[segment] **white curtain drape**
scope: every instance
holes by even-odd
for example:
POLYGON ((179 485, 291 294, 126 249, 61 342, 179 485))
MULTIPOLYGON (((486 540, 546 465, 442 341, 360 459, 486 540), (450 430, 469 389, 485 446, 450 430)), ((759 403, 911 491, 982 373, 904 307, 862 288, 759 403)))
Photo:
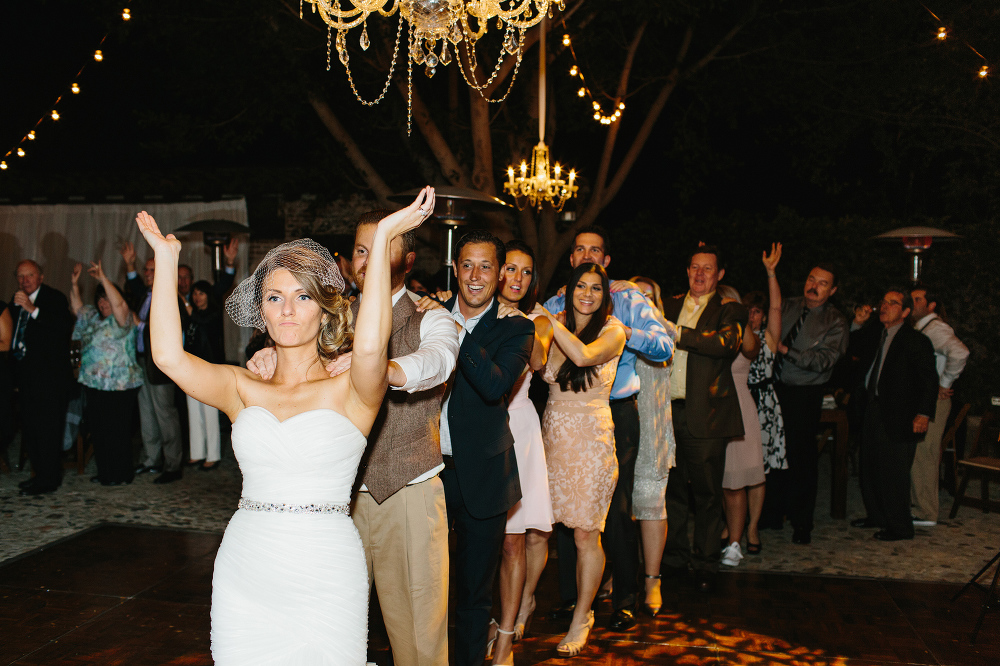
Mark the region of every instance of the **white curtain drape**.
MULTIPOLYGON (((0 206, 0 298, 8 302, 18 286, 14 277, 16 264, 23 259, 31 259, 42 265, 45 283, 69 295, 72 269, 78 261, 88 267, 91 261, 101 260, 105 272, 115 284, 123 285, 127 273, 119 249, 124 242, 133 242, 138 256, 137 269, 141 272, 146 260, 153 254, 137 229, 135 217, 142 209, 151 214, 165 234, 191 222, 209 219, 221 219, 247 225, 246 201, 240 199, 206 202, 126 204, 73 204, 0 206)), ((211 257, 199 234, 179 235, 183 244, 180 261, 192 266, 195 279, 212 280, 211 257)), ((237 328, 226 316, 226 354, 228 359, 242 362, 244 349, 252 331, 237 328)), ((245 235, 241 240, 237 265, 237 282, 247 275, 248 245, 245 235)), ((96 282, 85 273, 79 282, 84 303, 91 303, 96 282)))

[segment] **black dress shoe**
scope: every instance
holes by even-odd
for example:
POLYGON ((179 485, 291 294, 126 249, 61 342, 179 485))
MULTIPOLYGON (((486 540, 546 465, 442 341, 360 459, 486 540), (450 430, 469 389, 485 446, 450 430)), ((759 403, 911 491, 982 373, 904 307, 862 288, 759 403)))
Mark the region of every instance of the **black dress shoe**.
POLYGON ((715 591, 716 587, 716 574, 708 571, 696 572, 696 589, 703 593, 711 593, 715 591))
POLYGON ((20 482, 18 485, 19 489, 25 489, 30 487, 35 484, 35 478, 29 478, 28 480, 20 482))
POLYGON ((795 529, 793 533, 792 541, 794 544, 807 545, 811 543, 811 530, 795 529))
POLYGON ((34 484, 26 488, 21 489, 19 493, 20 496, 31 496, 52 493, 57 489, 57 486, 49 486, 34 484))
POLYGON ((553 609, 549 614, 549 618, 555 620, 572 620, 575 610, 576 605, 575 601, 568 601, 570 602, 565 602, 553 609))
POLYGON ((881 528, 882 526, 867 517, 856 519, 851 521, 851 526, 857 528, 881 528))
POLYGON ((178 470, 176 471, 165 471, 153 481, 153 483, 160 484, 164 484, 171 483, 182 478, 182 472, 178 470))
POLYGON ((616 632, 625 632, 630 630, 636 626, 636 622, 633 611, 629 609, 622 609, 614 611, 607 625, 609 630, 616 632))
POLYGON ((883 541, 913 540, 913 535, 905 536, 892 533, 886 530, 880 530, 873 535, 873 538, 883 541))
POLYGON ((157 466, 149 466, 139 465, 135 470, 135 475, 140 475, 146 473, 157 474, 162 470, 157 466))

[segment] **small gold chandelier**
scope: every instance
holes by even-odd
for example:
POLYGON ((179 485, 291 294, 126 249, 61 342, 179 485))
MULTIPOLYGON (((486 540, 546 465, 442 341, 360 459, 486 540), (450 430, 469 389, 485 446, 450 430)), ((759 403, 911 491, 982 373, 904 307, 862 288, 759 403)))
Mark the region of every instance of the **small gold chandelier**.
MULTIPOLYGON (((359 102, 372 107, 383 99, 389 87, 399 51, 404 20, 409 25, 407 45, 408 91, 412 91, 412 71, 414 65, 424 65, 426 76, 433 77, 439 64, 447 67, 455 58, 465 81, 489 102, 498 103, 504 101, 512 88, 522 59, 524 32, 551 14, 553 5, 565 10, 565 0, 300 0, 300 19, 304 3, 309 3, 327 25, 327 69, 330 69, 332 50, 336 50, 339 59, 346 69, 351 88, 359 102), (352 28, 362 25, 359 44, 363 51, 370 47, 366 23, 369 16, 376 13, 384 17, 391 17, 398 9, 399 21, 390 71, 380 95, 373 101, 364 100, 356 89, 350 69, 350 57, 347 48, 347 33, 352 28), (503 45, 495 66, 487 81, 480 83, 475 74, 477 64, 475 45, 488 31, 489 22, 493 19, 504 32, 503 45), (485 92, 500 72, 506 54, 517 58, 509 87, 504 95, 496 100, 488 98, 485 92), (459 45, 463 41, 467 46, 468 72, 458 56, 459 45)), ((408 135, 411 124, 412 92, 408 92, 408 135)))
POLYGON ((539 43, 540 62, 539 71, 539 143, 533 148, 530 167, 524 159, 520 162, 519 175, 515 176, 515 168, 509 165, 507 171, 508 180, 504 184, 504 191, 513 196, 519 211, 530 205, 539 211, 547 201, 558 212, 562 210, 566 202, 576 194, 578 186, 574 184, 576 176, 575 170, 569 170, 568 179, 563 178, 563 167, 557 162, 550 167, 549 149, 544 140, 545 127, 546 93, 545 25, 543 21, 539 43))

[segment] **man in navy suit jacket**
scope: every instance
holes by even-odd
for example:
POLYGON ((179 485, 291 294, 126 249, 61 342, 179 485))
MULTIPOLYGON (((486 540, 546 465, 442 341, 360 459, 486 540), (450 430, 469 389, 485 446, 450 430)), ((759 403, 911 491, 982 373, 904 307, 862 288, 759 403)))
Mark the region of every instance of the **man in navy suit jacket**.
POLYGON ((441 476, 444 485, 449 522, 454 525, 458 542, 453 561, 457 586, 454 665, 480 665, 484 662, 492 598, 492 588, 504 539, 507 511, 522 498, 507 411, 510 392, 530 358, 535 327, 529 319, 519 316, 498 318, 499 302, 494 298, 505 256, 504 243, 487 232, 475 230, 460 238, 456 251, 458 257, 453 267, 457 280, 457 294, 445 304, 459 327, 460 348, 455 372, 442 404, 441 445, 446 467, 441 476))

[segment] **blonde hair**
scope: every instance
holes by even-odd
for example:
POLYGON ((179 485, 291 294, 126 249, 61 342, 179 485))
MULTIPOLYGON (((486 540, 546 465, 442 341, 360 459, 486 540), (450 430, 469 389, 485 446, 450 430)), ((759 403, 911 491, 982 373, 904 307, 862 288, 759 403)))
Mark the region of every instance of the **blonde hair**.
POLYGON ((662 301, 661 289, 658 283, 653 279, 639 275, 631 277, 629 281, 634 283, 643 282, 652 286, 653 290, 653 304, 662 315, 664 308, 662 301))

